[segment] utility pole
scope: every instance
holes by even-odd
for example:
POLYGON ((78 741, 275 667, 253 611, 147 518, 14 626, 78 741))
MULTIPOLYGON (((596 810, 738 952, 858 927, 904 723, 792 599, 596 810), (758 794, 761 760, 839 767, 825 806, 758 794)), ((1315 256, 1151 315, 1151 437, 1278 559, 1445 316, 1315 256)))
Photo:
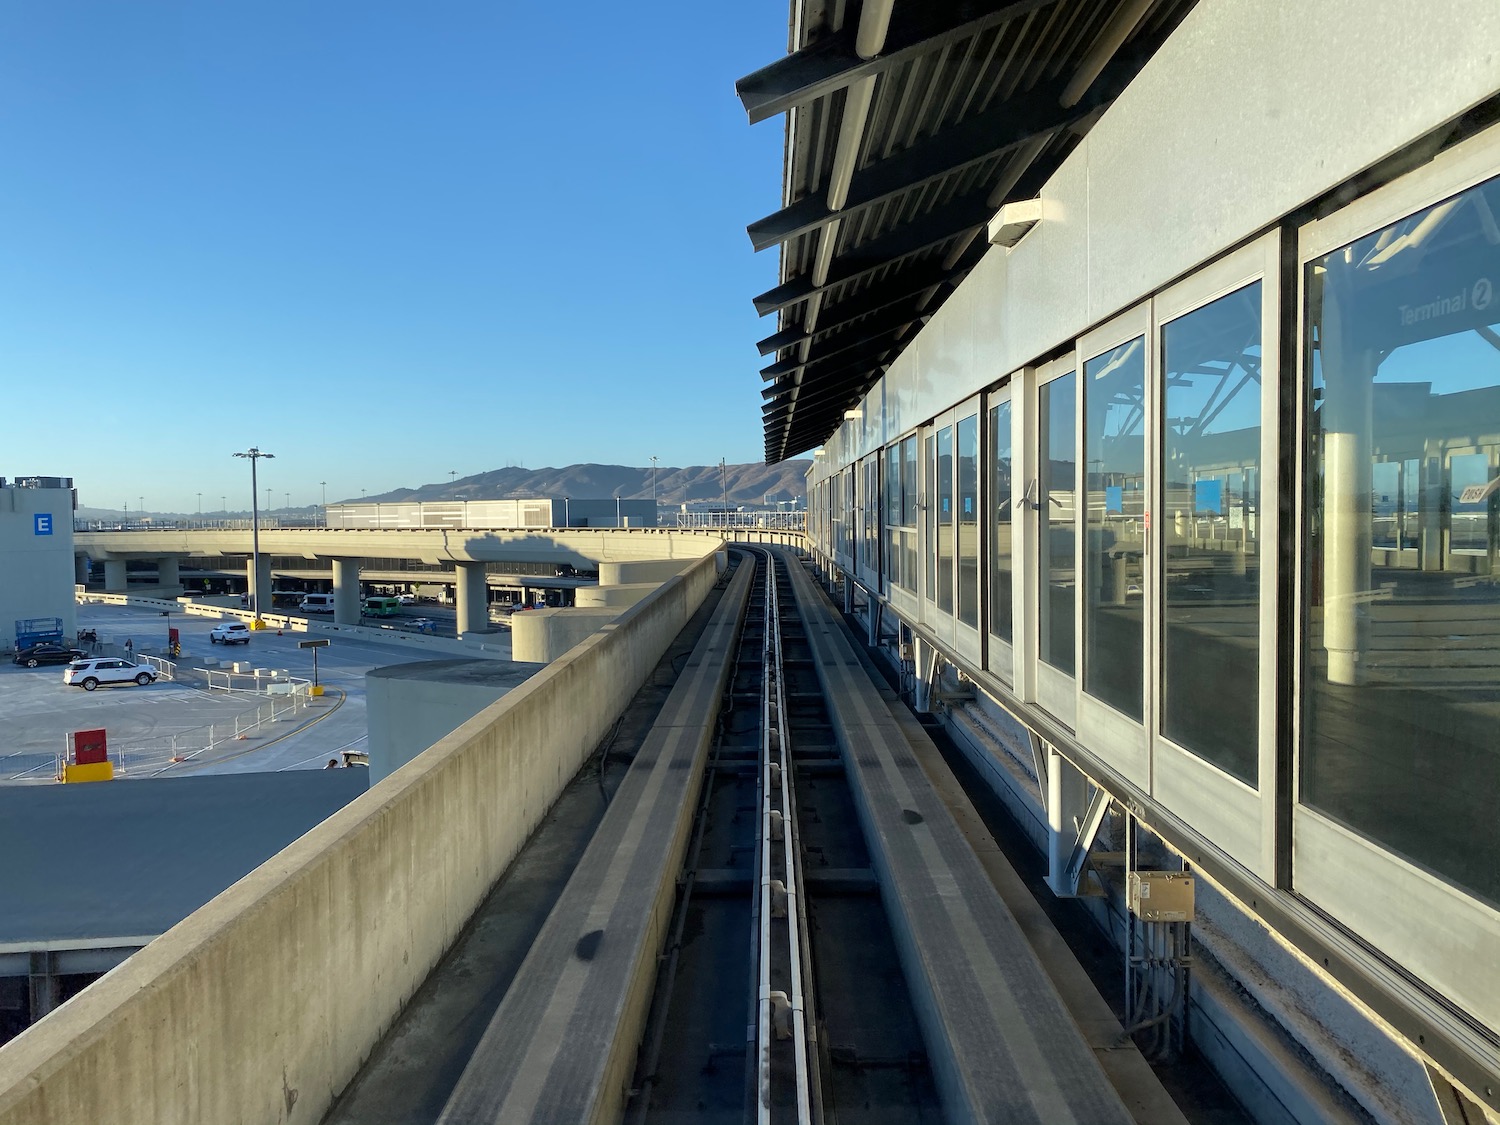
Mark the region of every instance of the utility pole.
MULTIPOLYGON (((252 586, 252 610, 253 616, 252 629, 265 628, 260 615, 261 577, 259 565, 257 490, 257 460, 262 459, 274 459, 274 455, 262 451, 252 446, 248 451, 234 453, 233 457, 250 459, 252 474, 252 572, 254 579, 252 586)), ((269 488, 267 503, 269 508, 269 488)))
POLYGON ((728 526, 727 482, 726 467, 725 461, 722 457, 719 466, 721 482, 721 504, 724 515, 725 526, 728 526))
POLYGON ((656 526, 658 522, 657 507, 657 492, 656 488, 657 478, 657 467, 658 457, 653 454, 650 458, 652 466, 652 472, 651 495, 653 506, 652 526, 656 526))

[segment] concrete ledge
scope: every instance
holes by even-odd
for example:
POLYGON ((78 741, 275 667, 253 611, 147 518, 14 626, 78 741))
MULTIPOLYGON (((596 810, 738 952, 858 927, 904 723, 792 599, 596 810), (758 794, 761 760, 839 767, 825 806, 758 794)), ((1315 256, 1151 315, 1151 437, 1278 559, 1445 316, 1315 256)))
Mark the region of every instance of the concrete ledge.
POLYGON ((646 582, 661 582, 682 572, 692 561, 681 558, 659 558, 655 559, 616 561, 600 561, 598 565, 599 573, 599 583, 600 587, 629 585, 646 582))
POLYGON ((643 582, 624 585, 579 587, 575 592, 575 604, 576 608, 627 607, 636 604, 658 586, 659 582, 643 582))
POLYGON ((518 662, 548 663, 561 656, 583 640, 619 617, 623 610, 615 608, 553 608, 513 614, 511 621, 511 643, 512 659, 518 662))
POLYGON ((711 554, 360 797, 0 1050, 0 1125, 70 1125, 90 1121, 152 1125, 198 1125, 205 1122, 270 1122, 316 1125, 546 812, 714 585, 718 568, 711 554))

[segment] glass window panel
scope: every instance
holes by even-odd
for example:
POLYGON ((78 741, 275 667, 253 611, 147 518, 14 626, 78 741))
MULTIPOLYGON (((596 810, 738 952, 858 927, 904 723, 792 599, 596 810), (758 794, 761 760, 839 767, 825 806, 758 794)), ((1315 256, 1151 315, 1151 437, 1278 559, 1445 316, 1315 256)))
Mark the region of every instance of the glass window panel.
MULTIPOLYGON (((991 519, 989 631, 997 638, 1012 644, 1012 592, 1013 570, 1012 547, 1012 485, 1011 402, 1007 400, 996 405, 989 411, 990 447, 993 452, 990 507, 991 519)), ((1012 670, 1007 660, 1004 668, 993 668, 1009 681, 1012 670)))
POLYGON ((1259 569, 1257 528, 1260 494, 1262 286, 1257 282, 1170 322, 1162 331, 1163 410, 1162 611, 1162 734, 1253 786, 1258 778, 1259 569))
POLYGON ((936 599, 940 612, 952 614, 954 597, 954 435, 952 426, 940 430, 937 435, 935 466, 936 501, 934 515, 936 551, 936 599))
POLYGON ((1039 656, 1043 661, 1069 676, 1075 674, 1074 603, 1075 579, 1075 492, 1077 475, 1075 425, 1076 394, 1075 373, 1068 372, 1038 389, 1039 452, 1038 527, 1039 559, 1042 578, 1039 611, 1039 656))
POLYGON ((1139 337, 1084 364, 1086 537, 1084 545, 1085 643, 1084 690, 1132 718, 1143 718, 1143 595, 1145 415, 1144 339, 1139 337))
POLYGON ((911 435, 902 444, 903 529, 901 540, 903 587, 912 593, 916 593, 917 567, 918 475, 918 444, 916 435, 911 435))
POLYGON ((1310 519, 1302 554, 1307 602, 1302 677, 1305 707, 1301 799, 1354 830, 1494 903, 1500 903, 1500 836, 1493 824, 1500 803, 1500 594, 1495 583, 1500 539, 1500 293, 1500 180, 1491 180, 1307 264, 1308 367, 1311 383, 1307 494, 1310 519), (1391 462, 1400 462, 1397 534, 1412 544, 1410 558, 1375 546, 1391 540, 1391 462))
POLYGON ((926 489, 923 499, 923 509, 925 513, 926 535, 926 564, 924 578, 924 594, 929 601, 936 601, 936 584, 938 568, 936 563, 938 508, 935 498, 935 488, 938 477, 937 457, 935 435, 929 434, 924 440, 924 460, 927 470, 926 489))
POLYGON ((886 510, 885 515, 886 537, 884 560, 884 577, 888 583, 898 586, 902 585, 900 568, 899 535, 898 528, 901 522, 902 510, 901 462, 898 445, 887 450, 885 461, 886 472, 885 493, 886 510))
POLYGON ((958 615, 961 623, 978 628, 979 553, 978 534, 978 415, 959 420, 957 427, 957 520, 958 615))

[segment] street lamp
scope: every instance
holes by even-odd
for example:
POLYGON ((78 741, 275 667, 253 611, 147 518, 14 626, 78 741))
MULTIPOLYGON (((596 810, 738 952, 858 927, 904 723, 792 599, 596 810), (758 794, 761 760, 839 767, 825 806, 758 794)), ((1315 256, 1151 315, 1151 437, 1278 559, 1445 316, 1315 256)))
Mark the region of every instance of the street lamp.
POLYGON ((652 466, 652 479, 651 494, 653 506, 653 518, 652 523, 654 527, 657 522, 657 493, 656 489, 657 479, 657 467, 658 457, 653 454, 650 458, 652 466))
POLYGON ((201 520, 202 512, 202 492, 197 492, 198 508, 198 515, 201 520))
POLYGON ((326 484, 326 480, 320 481, 322 502, 323 524, 325 528, 328 526, 327 519, 326 484))
POLYGON ((617 503, 617 528, 622 527, 621 508, 621 498, 620 493, 617 489, 615 496, 617 503))
POLYGON ((252 477, 252 600, 251 607, 253 615, 252 629, 265 628, 259 612, 260 586, 258 533, 257 476, 257 460, 262 459, 274 459, 274 455, 262 451, 252 446, 248 451, 233 453, 234 457, 249 459, 251 463, 252 477))
POLYGON ((564 498, 565 508, 565 526, 570 528, 571 524, 569 506, 570 499, 566 494, 564 498))

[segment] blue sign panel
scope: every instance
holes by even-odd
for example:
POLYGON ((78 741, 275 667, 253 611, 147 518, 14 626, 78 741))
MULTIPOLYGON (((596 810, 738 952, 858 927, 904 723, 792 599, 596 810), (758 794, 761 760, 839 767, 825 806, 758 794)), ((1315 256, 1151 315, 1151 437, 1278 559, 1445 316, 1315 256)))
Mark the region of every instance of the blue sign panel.
POLYGON ((1105 496, 1105 508, 1106 514, 1113 513, 1123 514, 1123 486, 1106 486, 1104 490, 1105 496))
POLYGON ((34 513, 34 534, 38 536, 49 536, 53 534, 53 516, 49 513, 34 513))
POLYGON ((1201 480, 1195 483, 1195 512, 1202 513, 1222 514, 1222 481, 1217 479, 1211 480, 1201 480))

